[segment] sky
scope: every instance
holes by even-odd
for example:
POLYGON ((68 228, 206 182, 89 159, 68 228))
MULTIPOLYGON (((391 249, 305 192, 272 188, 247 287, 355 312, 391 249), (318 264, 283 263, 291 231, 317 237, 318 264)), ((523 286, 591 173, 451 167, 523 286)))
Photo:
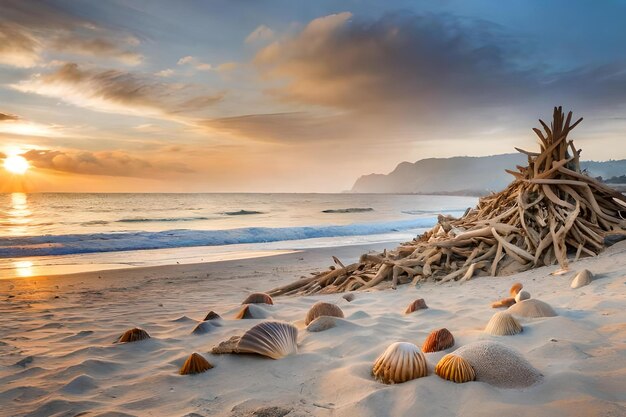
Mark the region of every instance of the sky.
POLYGON ((559 104, 585 119, 572 135, 585 160, 626 159, 626 0, 512 0, 348 1, 158 0, 0 1, 0 159, 19 154, 28 160, 32 168, 19 178, 0 169, 0 190, 83 192, 339 192, 349 189, 361 174, 390 172, 399 163, 433 157, 472 156, 514 152, 515 146, 533 150, 537 142, 531 130, 559 104))

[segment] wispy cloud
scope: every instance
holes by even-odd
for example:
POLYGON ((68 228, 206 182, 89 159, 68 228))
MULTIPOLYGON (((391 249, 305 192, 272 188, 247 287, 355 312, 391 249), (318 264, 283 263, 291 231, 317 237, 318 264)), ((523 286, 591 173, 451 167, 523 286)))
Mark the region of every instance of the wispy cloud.
POLYGON ((0 122, 5 121, 14 121, 19 119, 19 117, 15 115, 0 112, 0 122))
POLYGON ((275 35, 272 29, 265 25, 260 25, 246 37, 245 42, 249 44, 259 42, 271 40, 275 35))

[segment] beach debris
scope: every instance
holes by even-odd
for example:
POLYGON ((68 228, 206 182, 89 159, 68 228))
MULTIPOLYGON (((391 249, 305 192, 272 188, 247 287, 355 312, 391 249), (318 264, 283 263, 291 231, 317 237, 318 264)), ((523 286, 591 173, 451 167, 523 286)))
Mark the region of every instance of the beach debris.
POLYGON ((133 328, 125 332, 117 339, 117 343, 126 343, 135 342, 151 338, 145 330, 138 328, 133 328))
POLYGON ((221 319, 221 316, 212 310, 208 312, 203 321, 207 321, 212 320, 221 319))
POLYGON ((321 316, 318 317, 308 324, 307 329, 310 332, 318 332, 322 331, 327 330, 336 326, 336 322, 335 317, 329 316, 321 316))
POLYGON ((349 302, 353 301, 355 299, 355 295, 353 293, 350 293, 343 295, 342 298, 349 302))
POLYGON ((444 350, 449 348, 453 346, 455 342, 453 336, 449 330, 445 328, 432 331, 424 342, 422 346, 422 351, 426 353, 436 352, 444 350))
POLYGON ((447 215, 439 215, 437 224, 430 230, 393 250, 361 255, 358 262, 328 270, 298 281, 269 291, 270 296, 320 294, 364 290, 383 284, 394 287, 405 282, 417 283, 428 280, 438 282, 458 281, 473 276, 496 276, 509 275, 546 265, 558 264, 565 271, 569 266, 568 251, 576 261, 582 256, 595 256, 605 248, 605 236, 613 234, 617 235, 626 233, 626 221, 621 214, 626 206, 626 196, 583 172, 579 162, 580 152, 567 135, 583 120, 573 121, 571 111, 566 116, 560 107, 554 107, 551 126, 540 120, 543 130, 533 129, 539 139, 539 152, 516 149, 527 156, 528 164, 508 171, 515 179, 503 190, 481 198, 477 206, 458 218, 447 215))
POLYGON ((271 296, 265 293, 252 293, 241 303, 244 304, 266 304, 273 305, 273 301, 271 296))
POLYGON ((588 270, 587 269, 583 269, 583 270, 576 274, 570 285, 572 289, 580 288, 581 287, 590 284, 593 278, 593 274, 588 270))
POLYGON ((401 383, 414 379, 426 376, 428 371, 425 356, 416 345, 406 342, 397 342, 390 345, 376 360, 373 366, 372 371, 373 376, 378 380, 386 384, 401 383))
POLYGON ((297 339, 298 331, 296 327, 288 323, 275 321, 267 321, 258 324, 251 328, 242 336, 234 336, 218 345, 212 349, 212 353, 216 354, 231 353, 254 353, 274 359, 279 359, 283 357, 297 352, 297 339))
POLYGON ((214 367, 202 355, 194 352, 187 359, 181 368, 179 372, 182 375, 186 375, 202 373, 214 367))
POLYGON ((523 284, 516 282, 511 287, 509 291, 511 297, 515 297, 522 289, 523 288, 523 284))
POLYGON ((476 375, 474 370, 467 360, 453 354, 445 354, 437 364, 435 368, 435 373, 442 378, 457 383, 463 383, 475 380, 476 375))
POLYGON ((515 302, 518 303, 521 301, 526 300, 531 298, 530 293, 524 290, 518 292, 515 297, 515 302))
POLYGON ((452 353, 466 360, 475 371, 476 381, 481 381, 498 387, 507 388, 521 388, 530 386, 538 382, 542 379, 541 373, 535 368, 518 352, 514 349, 497 342, 491 341, 479 341, 462 346, 452 353))
POLYGON ((516 303, 515 298, 511 297, 508 297, 492 303, 491 306, 493 308, 507 307, 507 308, 515 304, 516 303))
POLYGON ((508 313, 518 316, 530 318, 551 317, 557 316, 557 314, 550 305, 542 301, 535 299, 527 299, 515 304, 507 309, 508 313))
POLYGON ((343 311, 337 305, 325 302, 319 301, 312 306, 309 310, 305 318, 305 325, 307 325, 317 318, 323 316, 329 316, 343 318, 344 316, 343 311))
POLYGON ((267 312, 260 307, 254 304, 247 304, 243 306, 235 317, 235 319, 262 319, 268 316, 267 312))
POLYGON ((485 332, 492 335, 502 336, 507 335, 513 335, 521 333, 523 329, 521 325, 510 313, 504 312, 498 312, 494 314, 488 323, 485 329, 485 332))
POLYGON ((425 302, 423 298, 421 298, 415 300, 408 305, 405 311, 405 314, 409 314, 421 309, 427 309, 428 307, 425 302))

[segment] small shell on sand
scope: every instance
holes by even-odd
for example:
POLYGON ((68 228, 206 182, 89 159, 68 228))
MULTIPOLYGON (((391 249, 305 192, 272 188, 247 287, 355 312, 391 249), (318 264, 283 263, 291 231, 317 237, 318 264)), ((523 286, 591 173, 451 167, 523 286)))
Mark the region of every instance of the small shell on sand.
POLYGON ((465 359, 453 354, 447 354, 438 362, 435 368, 435 373, 442 378, 457 383, 462 383, 472 381, 476 378, 475 372, 471 365, 465 359))
POLYGON ((117 341, 119 343, 126 343, 135 342, 151 338, 145 330, 138 328, 134 328, 129 330, 128 330, 119 337, 117 341))
POLYGON ((425 302, 424 299, 420 298, 415 300, 406 308, 405 313, 405 314, 409 314, 418 310, 423 309, 427 309, 428 307, 425 302))
POLYGON ((557 316, 557 314, 550 305, 542 301, 535 299, 527 299, 519 302, 510 307, 507 311, 509 313, 517 316, 533 318, 546 317, 552 317, 557 316))
POLYGON ((235 319, 262 319, 267 317, 267 313, 260 307, 254 304, 248 304, 244 305, 235 317, 235 319))
POLYGON ((492 335, 496 335, 500 336, 507 335, 514 335, 520 333, 523 329, 520 323, 510 314, 506 312, 502 311, 494 314, 485 328, 485 332, 492 335))
POLYGON ((347 293, 342 296, 342 298, 349 302, 353 301, 355 299, 355 295, 352 293, 347 293))
POLYGON ((454 338, 450 331, 446 328, 442 328, 431 332, 424 342, 422 347, 422 351, 426 353, 442 351, 451 347, 454 345, 454 338))
POLYGON ((526 291, 522 290, 516 294, 515 299, 516 303, 518 303, 521 301, 526 300, 531 298, 530 293, 529 293, 526 291))
POLYGON ((372 371, 373 376, 378 380, 387 384, 400 383, 426 376, 428 371, 425 357, 418 347, 411 343, 403 342, 396 342, 389 346, 376 360, 373 366, 372 371))
POLYGON ((471 365, 475 372, 477 381, 481 381, 498 387, 507 388, 521 388, 530 386, 540 381, 542 377, 541 373, 528 362, 520 353, 513 349, 500 343, 491 341, 481 341, 464 345, 452 353, 464 359, 471 365))
POLYGON ((256 325, 250 329, 242 336, 233 336, 229 340, 222 342, 211 350, 215 354, 230 353, 254 353, 275 359, 281 358, 297 352, 297 338, 298 332, 297 328, 290 324, 282 322, 268 321, 256 325))
POLYGON ((263 293, 252 293, 241 303, 244 304, 266 304, 273 305, 273 301, 271 297, 267 294, 263 293))
POLYGON ((515 304, 516 303, 515 298, 511 297, 507 298, 500 300, 492 303, 491 307, 494 308, 509 307, 515 304))
POLYGON ((521 290, 523 287, 523 285, 521 283, 517 282, 518 283, 514 283, 510 289, 510 295, 511 297, 515 297, 521 290))
POLYGON ((307 325, 307 331, 312 332, 318 332, 322 331, 327 330, 336 326, 336 322, 335 317, 327 316, 320 316, 307 325))
POLYGON ((212 310, 205 316, 204 321, 206 321, 220 319, 221 319, 221 316, 213 311, 212 310))
POLYGON ((179 372, 182 375, 196 374, 204 372, 214 367, 204 358, 204 357, 197 353, 192 353, 187 359, 181 368, 179 372))
POLYGON ((593 275, 589 270, 585 269, 583 269, 583 270, 577 273, 577 274, 572 281, 570 286, 573 289, 579 288, 587 285, 590 284, 593 279, 593 275))
POLYGON ((305 319, 305 325, 309 325, 312 321, 319 317, 324 316, 329 316, 343 318, 344 316, 343 311, 337 305, 325 302, 319 301, 312 306, 308 312, 305 319))

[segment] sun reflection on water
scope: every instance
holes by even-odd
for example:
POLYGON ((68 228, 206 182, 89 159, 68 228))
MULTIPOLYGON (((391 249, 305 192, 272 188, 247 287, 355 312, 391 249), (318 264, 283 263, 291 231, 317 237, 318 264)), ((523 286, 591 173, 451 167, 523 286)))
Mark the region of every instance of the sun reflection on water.
POLYGON ((33 262, 29 261, 17 261, 13 263, 15 270, 16 275, 20 277, 29 277, 33 275, 33 262))
POLYGON ((32 213, 29 207, 27 194, 23 193, 12 193, 10 199, 10 205, 9 210, 6 211, 6 216, 5 223, 6 221, 8 235, 17 236, 26 235, 28 234, 29 226, 32 221, 31 217, 32 213))

